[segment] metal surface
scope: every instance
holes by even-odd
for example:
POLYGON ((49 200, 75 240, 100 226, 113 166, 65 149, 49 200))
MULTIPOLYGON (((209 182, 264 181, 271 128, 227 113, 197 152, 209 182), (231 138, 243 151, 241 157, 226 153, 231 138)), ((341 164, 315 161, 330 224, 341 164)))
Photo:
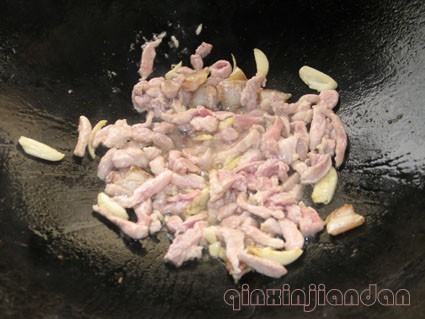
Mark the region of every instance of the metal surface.
POLYGON ((425 312, 425 254, 424 193, 425 171, 425 89, 425 6, 422 1, 343 1, 295 1, 287 4, 276 1, 196 2, 187 1, 67 2, 38 2, 4 1, 0 8, 0 318, 207 318, 340 318, 369 317, 378 318, 423 317, 425 312), (95 177, 96 163, 86 158, 80 161, 71 156, 76 139, 78 115, 84 114, 92 120, 128 118, 132 124, 142 119, 131 108, 130 91, 137 78, 137 64, 142 40, 164 30, 180 39, 181 46, 177 51, 163 44, 158 53, 158 74, 180 59, 188 63, 188 54, 202 41, 212 42, 215 46, 209 62, 235 53, 239 65, 252 75, 254 68, 252 48, 258 47, 268 54, 271 67, 268 86, 294 93, 295 98, 309 91, 298 77, 298 67, 307 64, 331 74, 339 83, 341 100, 338 112, 346 126, 350 141, 347 159, 340 173, 340 183, 334 201, 328 206, 318 208, 322 216, 347 201, 366 217, 366 224, 355 231, 333 238, 324 233, 309 242, 304 256, 288 268, 290 273, 278 281, 251 273, 242 280, 252 289, 280 288, 284 282, 296 288, 304 288, 313 283, 323 283, 329 288, 364 290, 374 282, 381 288, 410 290, 412 304, 407 307, 360 306, 356 307, 319 307, 311 313, 305 313, 301 307, 246 307, 235 313, 223 300, 224 291, 235 286, 221 263, 206 257, 202 261, 190 263, 178 269, 164 264, 162 259, 169 241, 164 233, 141 242, 135 242, 121 237, 115 228, 107 228, 90 210, 103 184, 95 177), (16 143, 21 134, 46 142, 67 154, 63 162, 53 164, 28 158, 16 143), (199 23, 203 23, 203 32, 196 37, 195 30, 199 23))

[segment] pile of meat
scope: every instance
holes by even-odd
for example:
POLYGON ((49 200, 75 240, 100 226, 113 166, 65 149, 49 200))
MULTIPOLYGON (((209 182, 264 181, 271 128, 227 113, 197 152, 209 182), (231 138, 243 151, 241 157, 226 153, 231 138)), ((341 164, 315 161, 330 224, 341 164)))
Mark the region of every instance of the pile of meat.
POLYGON ((305 238, 323 230, 325 224, 314 208, 306 206, 300 199, 306 185, 314 184, 327 174, 334 162, 337 168, 343 162, 347 138, 342 122, 333 110, 338 101, 338 93, 333 90, 323 91, 319 94, 306 94, 294 103, 289 103, 290 94, 264 88, 266 81, 264 75, 258 74, 248 79, 232 77, 233 68, 228 61, 220 60, 208 67, 203 66, 203 60, 211 50, 211 44, 202 43, 191 57, 192 67, 177 66, 164 77, 157 77, 147 80, 152 70, 155 48, 162 40, 158 39, 145 44, 140 71, 141 79, 134 87, 131 99, 137 112, 147 112, 145 123, 130 125, 123 119, 101 129, 94 137, 92 144, 95 148, 101 144, 109 149, 101 159, 98 168, 98 177, 106 182, 105 192, 116 205, 133 210, 138 220, 132 221, 97 204, 93 209, 116 225, 127 236, 139 240, 165 229, 171 234, 173 239, 164 257, 165 261, 178 267, 187 261, 200 258, 205 248, 219 247, 219 253, 213 255, 222 259, 231 275, 237 280, 246 273, 253 270, 270 277, 277 278, 287 273, 283 263, 254 254, 250 249, 270 247, 274 252, 302 249, 305 238))

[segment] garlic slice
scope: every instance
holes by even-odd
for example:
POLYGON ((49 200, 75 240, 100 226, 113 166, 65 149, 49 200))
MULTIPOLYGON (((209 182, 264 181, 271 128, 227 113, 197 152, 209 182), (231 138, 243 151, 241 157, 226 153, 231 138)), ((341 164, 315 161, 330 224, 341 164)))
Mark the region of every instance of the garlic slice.
POLYGON ((303 254, 303 250, 299 248, 294 249, 285 251, 276 251, 269 247, 264 248, 260 248, 249 246, 247 248, 248 252, 259 257, 271 260, 279 263, 285 266, 293 262, 299 258, 303 254))
POLYGON ((65 154, 60 152, 53 148, 45 144, 30 138, 24 137, 26 136, 21 136, 18 141, 18 142, 22 147, 25 152, 26 153, 32 156, 46 160, 51 161, 59 161, 64 158, 65 154))
POLYGON ((210 197, 209 194, 209 188, 206 188, 202 190, 200 194, 195 197, 192 201, 191 205, 186 208, 186 214, 190 215, 194 215, 199 213, 207 209, 207 205, 210 197))
POLYGON ((230 127, 232 126, 234 122, 234 118, 232 117, 230 117, 224 120, 220 121, 219 126, 220 131, 222 129, 226 129, 224 128, 230 127))
POLYGON ((217 238, 214 231, 211 227, 205 227, 203 231, 203 237, 211 244, 217 242, 217 238))
POLYGON ((173 68, 172 66, 172 69, 165 74, 165 79, 169 80, 173 78, 174 78, 177 73, 178 69, 182 66, 182 61, 180 61, 176 66, 175 64, 173 68))
POLYGON ((236 168, 239 163, 241 156, 238 156, 234 158, 228 162, 227 162, 223 165, 223 169, 231 170, 235 168, 236 168))
POLYGON ((89 138, 88 147, 88 152, 92 159, 95 159, 96 155, 95 154, 95 150, 93 146, 93 141, 98 131, 102 128, 107 124, 107 120, 101 120, 93 128, 89 138))
POLYGON ((102 192, 100 193, 99 193, 97 198, 99 207, 100 207, 106 210, 107 212, 116 217, 129 220, 129 217, 125 209, 120 205, 113 199, 103 192, 102 192))
POLYGON ((299 71, 299 75, 303 82, 307 84, 310 88, 316 90, 320 92, 326 90, 336 89, 338 85, 336 81, 328 75, 311 67, 307 66, 302 66, 299 71))
POLYGON ((336 209, 329 215, 327 217, 325 221, 326 225, 327 232, 332 235, 337 235, 350 230, 357 227, 361 225, 365 222, 365 218, 355 212, 353 206, 349 204, 345 204, 341 207, 336 209))
POLYGON ((266 55, 260 50, 256 48, 254 50, 254 54, 256 65, 257 71, 256 75, 261 75, 265 77, 267 76, 269 68, 269 62, 266 55))
POLYGON ((331 167, 327 174, 314 185, 313 191, 311 197, 314 203, 319 203, 328 204, 332 200, 336 187, 338 179, 337 172, 334 167, 331 167))
POLYGON ((199 134, 195 136, 191 139, 194 141, 205 141, 213 139, 213 136, 209 134, 199 134))
POLYGON ((231 54, 233 62, 233 70, 229 77, 230 80, 241 80, 246 81, 247 79, 246 75, 245 74, 237 65, 236 60, 233 54, 231 54))
POLYGON ((222 244, 218 241, 213 243, 208 246, 208 249, 210 256, 215 257, 217 257, 223 260, 225 260, 226 259, 225 250, 221 245, 222 244))

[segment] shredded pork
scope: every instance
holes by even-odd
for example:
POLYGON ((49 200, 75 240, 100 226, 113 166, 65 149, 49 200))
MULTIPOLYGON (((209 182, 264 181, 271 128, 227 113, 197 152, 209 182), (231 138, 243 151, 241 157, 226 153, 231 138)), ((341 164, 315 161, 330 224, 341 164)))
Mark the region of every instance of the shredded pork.
MULTIPOLYGON (((305 237, 313 236, 324 228, 323 220, 314 208, 305 206, 300 200, 305 185, 314 184, 327 174, 333 163, 337 167, 342 164, 347 144, 347 136, 340 118, 332 111, 338 102, 338 93, 334 90, 322 91, 319 95, 308 94, 289 104, 290 94, 264 88, 266 81, 264 76, 258 75, 246 80, 229 80, 232 69, 229 62, 220 59, 209 67, 204 67, 204 60, 211 51, 213 45, 202 43, 190 59, 192 67, 178 67, 170 78, 158 77, 147 80, 152 71, 155 49, 161 42, 160 37, 144 45, 140 70, 141 80, 133 87, 132 99, 135 109, 140 113, 147 112, 146 122, 132 125, 123 120, 104 127, 95 136, 93 146, 102 145, 109 149, 99 163, 98 176, 107 183, 105 191, 121 206, 135 211, 137 218, 135 222, 118 218, 95 205, 94 210, 105 217, 132 239, 141 239, 165 227, 174 237, 164 260, 178 267, 187 261, 201 258, 203 249, 210 245, 203 232, 207 227, 225 253, 221 256, 232 276, 237 280, 250 269, 277 279, 288 272, 281 263, 249 253, 249 246, 269 247, 277 251, 303 248, 305 237)), ((85 143, 86 130, 82 121, 81 128, 81 144, 85 143)))

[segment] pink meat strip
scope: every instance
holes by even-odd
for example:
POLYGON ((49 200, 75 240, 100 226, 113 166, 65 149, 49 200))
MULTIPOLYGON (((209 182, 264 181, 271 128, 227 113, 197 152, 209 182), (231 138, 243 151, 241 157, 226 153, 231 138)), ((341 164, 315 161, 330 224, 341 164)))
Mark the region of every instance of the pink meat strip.
POLYGON ((340 166, 344 160, 345 152, 348 144, 347 135, 345 131, 344 126, 342 122, 338 116, 332 112, 328 112, 328 116, 331 120, 335 131, 336 136, 335 159, 335 163, 336 167, 340 166))
POLYGON ((142 224, 135 223, 122 218, 117 217, 110 214, 105 210, 97 205, 93 205, 93 210, 108 219, 112 223, 119 227, 122 232, 128 236, 136 240, 144 238, 149 235, 149 229, 146 225, 142 224))
POLYGON ((239 254, 243 251, 245 246, 244 241, 244 234, 242 231, 226 227, 221 227, 213 226, 217 236, 225 243, 226 251, 226 257, 231 266, 231 271, 230 271, 233 276, 236 276, 242 272, 239 266, 239 254))
POLYGON ((167 170, 155 177, 146 181, 140 187, 136 188, 132 196, 127 199, 122 197, 122 203, 124 207, 129 208, 134 206, 139 203, 144 201, 150 198, 154 195, 161 192, 166 186, 170 183, 174 173, 169 170, 167 170))
POLYGON ((309 145, 310 151, 314 151, 321 141, 326 129, 326 117, 322 106, 319 105, 313 108, 313 116, 310 129, 309 137, 310 137, 309 141, 310 141, 309 145))
POLYGON ((304 238, 294 222, 288 219, 284 219, 279 221, 279 222, 281 229, 282 235, 285 241, 285 249, 287 250, 291 250, 297 248, 302 248, 304 244, 304 238))
POLYGON ((277 249, 282 249, 285 245, 284 241, 278 238, 273 238, 268 235, 257 228, 253 226, 249 225, 242 225, 241 229, 247 236, 251 238, 257 243, 261 245, 277 249))
POLYGON ((179 268, 185 261, 196 259, 200 259, 202 256, 202 251, 203 247, 199 245, 200 241, 202 237, 202 231, 200 227, 194 227, 190 228, 185 232, 175 237, 168 250, 164 258, 165 261, 173 264, 179 268))
POLYGON ((142 54, 139 71, 142 80, 144 80, 152 73, 153 69, 154 60, 156 56, 156 48, 160 45, 162 41, 162 37, 152 41, 150 41, 146 43, 142 46, 142 54))
POLYGON ((327 154, 323 154, 309 153, 310 160, 313 164, 301 173, 301 184, 314 184, 318 182, 321 178, 325 176, 331 167, 332 163, 330 156, 327 154))
POLYGON ((239 254, 240 261, 246 264, 257 272, 270 277, 275 278, 279 278, 287 273, 286 268, 282 265, 274 261, 267 259, 258 257, 247 253, 244 251, 239 254))
POLYGON ((192 67, 196 70, 201 70, 203 67, 203 58, 205 58, 211 51, 213 47, 212 45, 208 43, 202 42, 200 46, 196 49, 195 54, 190 55, 190 60, 192 67))
POLYGON ((242 92, 241 97, 241 106, 245 107, 249 111, 257 108, 259 102, 258 99, 259 93, 261 89, 265 82, 265 77, 260 75, 257 75, 248 80, 245 87, 242 92))
POLYGON ((310 207, 305 207, 304 204, 301 210, 301 217, 299 220, 299 228, 304 237, 307 237, 312 236, 319 232, 323 230, 324 226, 324 222, 323 221, 318 214, 317 211, 310 207))
POLYGON ((78 130, 79 133, 77 143, 73 152, 75 156, 83 157, 85 154, 86 148, 89 142, 90 137, 92 129, 91 123, 90 122, 87 117, 86 117, 82 115, 79 119, 79 123, 78 130))

